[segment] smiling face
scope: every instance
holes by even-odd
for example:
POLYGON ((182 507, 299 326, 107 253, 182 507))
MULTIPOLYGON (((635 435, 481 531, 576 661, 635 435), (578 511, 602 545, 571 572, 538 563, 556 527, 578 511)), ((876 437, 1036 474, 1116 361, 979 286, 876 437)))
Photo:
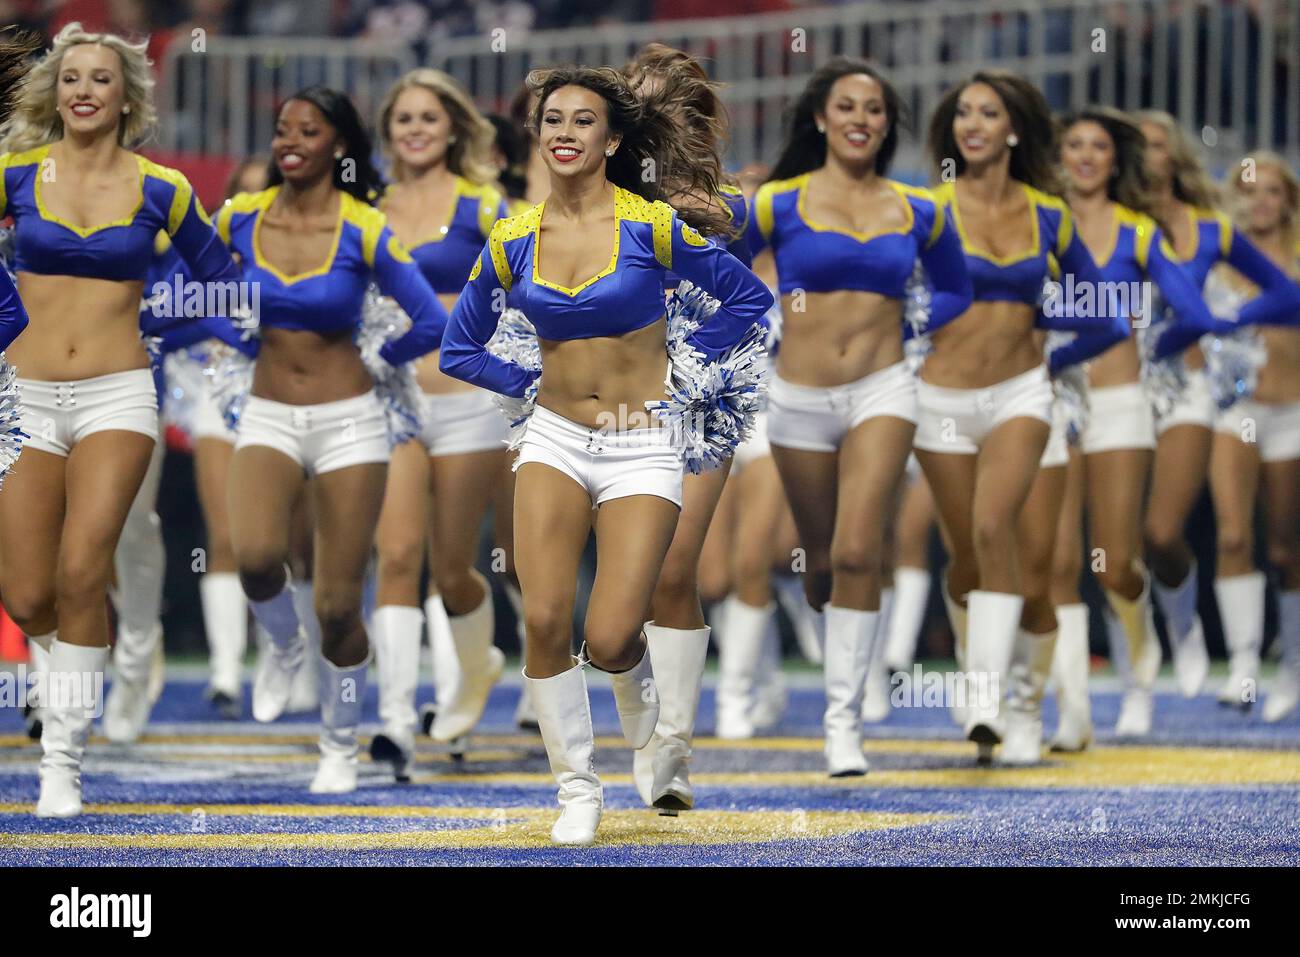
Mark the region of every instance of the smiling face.
POLYGON ((1143 122, 1140 127, 1146 140, 1145 165, 1153 188, 1163 188, 1171 179, 1173 166, 1170 154, 1168 138, 1164 128, 1154 123, 1143 122))
POLYGON ((304 100, 290 100, 283 107, 278 117, 271 147, 274 162, 286 182, 299 186, 305 186, 332 176, 336 150, 343 148, 343 144, 335 129, 316 106, 304 100))
POLYGON ((1269 233, 1285 225, 1286 211, 1288 198, 1286 184, 1280 172, 1270 164, 1256 164, 1254 183, 1242 179, 1238 182, 1237 187, 1249 230, 1255 233, 1269 233))
POLYGON ((101 45, 85 43, 71 47, 63 56, 57 82, 57 110, 66 130, 74 135, 89 136, 109 134, 116 135, 127 103, 121 58, 115 51, 101 45))
POLYGON ((972 83, 960 92, 953 122, 953 134, 963 160, 970 165, 988 164, 1005 158, 1011 148, 1007 141, 1014 131, 1011 117, 1004 102, 993 87, 985 83, 972 83))
POLYGON ((616 150, 620 139, 609 130, 607 104, 600 95, 584 87, 569 85, 560 88, 551 94, 543 105, 540 120, 539 147, 552 176, 566 178, 594 175, 603 169, 607 150, 616 150))
POLYGON ((454 132, 451 117, 437 94, 423 86, 411 86, 401 92, 394 102, 389 119, 387 134, 396 158, 409 170, 420 171, 445 162, 454 132))
POLYGON ((1061 161, 1073 189, 1084 195, 1090 195, 1105 189, 1116 167, 1116 155, 1115 144, 1104 126, 1094 121, 1083 120, 1073 124, 1066 130, 1061 147, 1061 161))
POLYGON ((825 130, 828 153, 844 165, 857 168, 873 164, 890 129, 890 121, 886 106, 884 90, 880 82, 867 74, 857 73, 839 77, 831 87, 823 111, 816 114, 815 119, 825 130))

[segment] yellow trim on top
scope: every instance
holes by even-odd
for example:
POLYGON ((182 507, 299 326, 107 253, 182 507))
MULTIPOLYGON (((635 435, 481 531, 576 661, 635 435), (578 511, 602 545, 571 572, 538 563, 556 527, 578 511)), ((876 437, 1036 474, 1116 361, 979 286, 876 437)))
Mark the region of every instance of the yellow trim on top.
POLYGON ((139 157, 145 167, 146 175, 166 182, 172 186, 174 191, 169 215, 168 232, 172 236, 180 227, 188 211, 191 198, 194 198, 196 208, 203 222, 211 224, 198 199, 194 196, 192 186, 183 174, 177 170, 157 164, 143 157, 139 157))
MULTIPOLYGON (((147 173, 146 161, 137 154, 133 154, 137 162, 139 177, 140 199, 130 214, 124 218, 87 227, 81 227, 49 212, 44 203, 41 193, 42 174, 40 168, 35 172, 32 187, 34 201, 41 219, 64 227, 84 239, 98 232, 109 228, 130 226, 143 208, 145 200, 144 186, 147 173)), ((51 143, 28 152, 37 156, 37 165, 42 166, 47 159, 51 143)))
POLYGON ((1038 216, 1038 203, 1034 195, 1038 192, 1024 183, 1017 183, 1023 190, 1029 205, 1031 216, 1031 247, 1026 251, 999 257, 988 252, 976 249, 968 240, 961 222, 960 210, 954 182, 949 187, 954 226, 960 238, 964 252, 999 266, 1006 266, 1037 257, 1041 248, 1041 240, 1038 216))
POLYGON ((885 180, 902 202, 906 215, 906 222, 903 228, 882 229, 867 233, 834 227, 816 222, 807 215, 805 203, 806 189, 811 174, 807 173, 793 179, 796 185, 796 214, 805 225, 815 232, 827 232, 848 236, 860 242, 864 243, 884 235, 905 235, 911 231, 915 222, 914 212, 901 184, 891 180, 885 180))
POLYGON ((327 274, 332 266, 336 257, 344 225, 347 202, 351 197, 345 193, 339 193, 339 206, 336 226, 330 253, 323 264, 311 270, 291 276, 285 274, 265 260, 261 254, 259 237, 261 224, 265 213, 278 194, 280 187, 274 186, 254 196, 259 198, 254 216, 254 223, 251 245, 255 265, 279 279, 283 285, 288 286, 307 279, 327 274))
POLYGON ((532 275, 533 282, 537 285, 564 293, 572 298, 601 279, 613 273, 618 262, 621 236, 621 222, 627 209, 627 201, 623 196, 632 195, 615 184, 614 189, 614 238, 611 259, 604 269, 581 283, 576 287, 569 287, 543 279, 539 274, 540 252, 540 226, 546 202, 537 204, 535 220, 532 230, 534 238, 533 248, 532 275))
POLYGON ((755 194, 754 205, 754 215, 761 234, 766 241, 770 241, 774 226, 773 202, 775 193, 779 191, 781 183, 777 182, 769 182, 761 185, 755 194))

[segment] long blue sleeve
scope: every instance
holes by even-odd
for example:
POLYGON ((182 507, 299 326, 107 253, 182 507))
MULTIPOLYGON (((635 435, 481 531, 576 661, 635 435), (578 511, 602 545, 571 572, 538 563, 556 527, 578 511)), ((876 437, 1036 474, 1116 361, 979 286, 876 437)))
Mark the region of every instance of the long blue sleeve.
POLYGON ((393 298, 412 321, 412 327, 400 337, 384 344, 380 350, 380 357, 394 366, 409 362, 438 348, 442 340, 448 321, 447 313, 431 287, 407 251, 388 228, 384 226, 376 246, 372 268, 376 282, 381 292, 393 298))
POLYGON ((774 298, 766 285, 754 273, 722 247, 701 237, 699 233, 679 219, 674 212, 671 228, 672 238, 671 271, 702 289, 720 302, 720 306, 701 328, 692 335, 690 341, 711 360, 739 342, 754 324, 762 324, 774 298))
POLYGON ((1222 324, 1210 311, 1188 273, 1168 255, 1161 233, 1158 229, 1151 244, 1145 271, 1158 288, 1175 316, 1173 324, 1161 334, 1154 351, 1154 359, 1162 360, 1179 353, 1222 324))
POLYGON ((189 268, 189 275, 199 282, 237 282, 242 276, 229 251, 196 197, 191 193, 183 216, 178 223, 169 223, 169 234, 174 247, 189 268))
MULTIPOLYGON (((506 303, 508 288, 498 277, 492 254, 493 239, 488 239, 452 312, 443 335, 439 361, 440 370, 451 376, 503 395, 522 398, 540 373, 502 359, 488 352, 486 346, 493 336, 506 303)), ((507 277, 505 283, 512 282, 512 277, 507 277)))
POLYGON ((1049 372, 1053 375, 1070 366, 1087 361, 1103 353, 1127 336, 1117 334, 1112 328, 1102 332, 1080 332, 1069 342, 1053 350, 1049 355, 1049 372))
POLYGON ((1259 287, 1260 293, 1241 308, 1237 321, 1237 325, 1276 325, 1293 326, 1300 325, 1300 285, 1293 281, 1240 232, 1234 229, 1227 259, 1229 264, 1259 287))
POLYGON ((1083 317, 1067 315, 1051 316, 1041 309, 1037 325, 1045 329, 1114 336, 1116 342, 1128 334, 1128 318, 1114 313, 1109 298, 1101 295, 1103 278, 1091 255, 1071 223, 1069 227, 1068 243, 1056 253, 1056 259, 1059 264, 1061 276, 1072 275, 1075 288, 1091 285, 1097 294, 1092 298, 1100 315, 1083 317))
POLYGON ((4 269, 0 267, 0 351, 7 349, 18 336, 24 331, 28 324, 28 316, 10 276, 4 269))
POLYGON ((932 332, 962 315, 970 306, 973 300, 973 287, 966 264, 966 260, 960 239, 950 221, 945 221, 939 234, 933 242, 919 250, 919 258, 929 280, 930 292, 930 312, 926 332, 932 332))

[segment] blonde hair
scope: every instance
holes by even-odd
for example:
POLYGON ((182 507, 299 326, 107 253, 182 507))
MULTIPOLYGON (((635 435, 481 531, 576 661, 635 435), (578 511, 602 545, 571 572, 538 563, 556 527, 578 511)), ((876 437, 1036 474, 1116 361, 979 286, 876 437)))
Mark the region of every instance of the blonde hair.
POLYGON ((1220 205, 1220 196, 1218 188, 1203 167, 1191 142, 1171 114, 1157 110, 1147 110, 1136 113, 1138 123, 1148 123, 1159 128, 1165 133, 1172 168, 1171 173, 1173 192, 1176 198, 1195 207, 1215 209, 1220 205))
POLYGON ((1243 176, 1248 162, 1257 170, 1261 167, 1272 167, 1282 179, 1286 197, 1281 228, 1286 250, 1296 250, 1300 244, 1300 179, 1281 155, 1269 150, 1258 150, 1243 157, 1238 161, 1235 173, 1228 178, 1228 185, 1230 212, 1239 228, 1245 230, 1245 205, 1242 199, 1243 176))
POLYGON ((496 129, 477 109, 471 97, 455 79, 442 71, 429 68, 419 68, 406 73, 387 92, 380 106, 379 134, 382 151, 392 165, 392 177, 396 182, 405 177, 404 165, 393 149, 389 128, 392 114, 399 96, 406 90, 418 87, 433 93, 447 112, 451 122, 451 131, 456 140, 448 145, 446 164, 450 171, 478 185, 486 185, 496 182, 498 171, 491 158, 496 129))
POLYGON ((85 44, 99 45, 117 52, 121 64, 126 104, 131 109, 119 122, 118 141, 124 148, 132 149, 147 139, 156 124, 157 116, 152 100, 154 81, 149 60, 146 55, 147 41, 132 43, 114 34, 93 34, 85 31, 78 21, 65 26, 55 37, 51 48, 28 73, 17 92, 13 115, 0 131, 0 150, 19 152, 52 143, 64 136, 63 122, 57 111, 57 83, 64 56, 72 47, 85 44))

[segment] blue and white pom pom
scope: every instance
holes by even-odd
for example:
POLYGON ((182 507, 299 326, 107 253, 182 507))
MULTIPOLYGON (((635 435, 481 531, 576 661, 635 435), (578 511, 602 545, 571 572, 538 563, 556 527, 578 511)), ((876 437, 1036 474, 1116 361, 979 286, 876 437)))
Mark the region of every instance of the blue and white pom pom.
POLYGON ((924 270, 919 261, 914 266, 913 272, 905 286, 902 309, 904 322, 911 334, 904 339, 904 360, 907 371, 914 375, 919 375, 920 370, 933 348, 929 332, 929 325, 931 310, 931 293, 924 270))
POLYGON ((384 409, 390 446, 396 446, 417 437, 422 432, 424 401, 411 362, 393 366, 378 354, 385 343, 401 335, 411 327, 410 319, 394 300, 381 294, 373 284, 367 290, 362 312, 362 321, 357 334, 356 343, 363 361, 374 381, 375 391, 384 409))
MULTIPOLYGON (((1249 327, 1242 327, 1228 334, 1207 336, 1201 343, 1205 355, 1207 384, 1218 408, 1224 411, 1239 400, 1253 395, 1258 382, 1259 369, 1267 362, 1267 350, 1257 332, 1249 327)), ((1217 268, 1207 278, 1203 291, 1204 299, 1208 308, 1219 319, 1236 322, 1241 308, 1247 300, 1247 296, 1224 279, 1217 268)))
POLYGON ((224 343, 217 343, 207 350, 204 373, 209 378, 211 399, 216 405, 227 427, 233 431, 237 430, 242 411, 251 388, 255 361, 238 350, 224 343))
MULTIPOLYGON (((540 349, 535 328, 520 310, 511 308, 503 312, 494 334, 485 347, 491 355, 528 370, 539 371, 541 367, 540 349)), ((522 441, 527 423, 535 407, 539 379, 534 379, 523 398, 495 394, 494 399, 509 424, 509 449, 517 449, 522 441)))
POLYGON ((208 350, 201 345, 195 345, 166 354, 163 359, 166 392, 163 407, 164 424, 178 429, 192 440, 194 424, 198 409, 203 400, 208 378, 206 366, 209 359, 208 350))
MULTIPOLYGON (((1058 408, 1064 417, 1067 429, 1067 436, 1071 444, 1076 444, 1087 428, 1090 414, 1086 366, 1080 362, 1059 369, 1052 377, 1052 385, 1058 408)), ((1044 348, 1045 356, 1050 364, 1050 356, 1057 349, 1069 344, 1077 335, 1072 332, 1055 330, 1048 332, 1044 348)))
POLYGON ((732 455, 736 447, 752 435, 755 417, 765 403, 768 376, 767 351, 768 330, 756 322, 737 343, 713 361, 708 361, 690 345, 689 338, 718 308, 720 302, 687 282, 681 282, 669 302, 667 312, 668 327, 667 340, 670 368, 667 399, 646 403, 646 408, 656 414, 673 432, 675 446, 681 450, 685 467, 694 474, 719 467, 732 455))
POLYGON ((1161 360, 1155 360, 1154 353, 1157 343, 1172 321, 1172 314, 1167 308, 1155 312, 1152 322, 1145 326, 1134 328, 1140 359, 1141 383, 1155 415, 1159 418, 1167 415, 1184 396, 1188 387, 1187 367, 1180 352, 1161 360))
POLYGON ((2 487, 4 478, 17 462, 21 453, 24 440, 29 437, 20 427, 22 412, 21 396, 17 381, 16 369, 6 361, 4 353, 0 352, 0 487, 2 487))

